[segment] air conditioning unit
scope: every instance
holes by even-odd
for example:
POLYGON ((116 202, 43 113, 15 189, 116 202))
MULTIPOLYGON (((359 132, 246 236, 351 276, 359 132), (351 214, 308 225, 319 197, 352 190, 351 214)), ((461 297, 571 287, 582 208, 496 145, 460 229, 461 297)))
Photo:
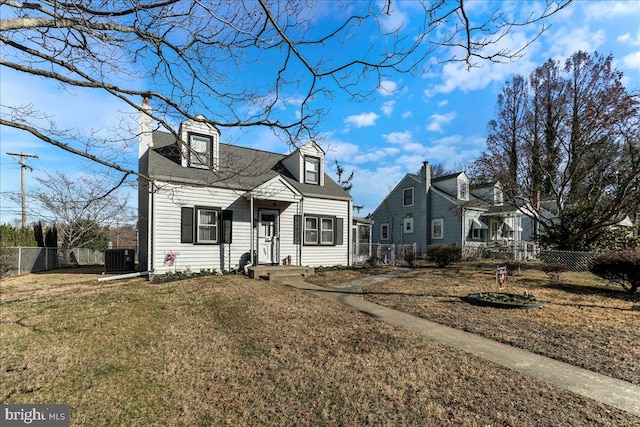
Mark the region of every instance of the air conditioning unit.
POLYGON ((136 270, 135 255, 135 249, 106 249, 104 256, 105 273, 111 274, 112 273, 122 273, 135 272, 136 270))

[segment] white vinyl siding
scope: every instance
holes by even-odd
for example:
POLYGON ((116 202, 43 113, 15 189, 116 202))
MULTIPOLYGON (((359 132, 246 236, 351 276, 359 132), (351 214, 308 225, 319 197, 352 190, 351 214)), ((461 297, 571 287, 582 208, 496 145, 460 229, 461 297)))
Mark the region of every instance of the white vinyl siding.
MULTIPOLYGON (((204 188, 200 187, 176 186, 165 183, 157 182, 159 189, 153 196, 152 216, 153 214, 152 247, 150 255, 153 259, 153 267, 156 273, 162 273, 168 271, 189 269, 195 272, 205 269, 221 269, 226 270, 237 267, 243 254, 249 252, 250 240, 249 201, 240 196, 244 193, 227 190, 204 188), (232 245, 181 243, 181 207, 189 207, 196 208, 202 206, 213 206, 222 210, 233 210, 233 241, 232 245), (165 255, 171 252, 176 255, 174 266, 163 266, 165 255)), ((219 233, 210 229, 206 236, 211 236, 213 232, 218 239, 219 233)))
MULTIPOLYGON (((342 244, 333 244, 303 245, 301 249, 302 253, 302 265, 321 266, 348 265, 349 259, 349 232, 351 228, 349 221, 349 201, 344 201, 306 197, 303 202, 305 218, 310 217, 342 219, 342 233, 341 238, 342 244)), ((318 226, 321 227, 321 221, 318 226)), ((336 227, 335 221, 333 226, 336 227)), ((303 220, 303 224, 307 221, 303 220)))

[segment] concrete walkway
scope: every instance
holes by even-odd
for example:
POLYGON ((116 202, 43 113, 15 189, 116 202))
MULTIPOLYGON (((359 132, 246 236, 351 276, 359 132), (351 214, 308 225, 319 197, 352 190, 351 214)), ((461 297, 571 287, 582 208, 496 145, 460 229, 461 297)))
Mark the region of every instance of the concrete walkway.
POLYGON ((518 348, 487 339, 471 333, 449 327, 367 301, 362 297, 361 288, 367 285, 384 281, 407 274, 411 270, 401 269, 390 273, 369 277, 338 285, 328 289, 308 283, 299 278, 290 277, 278 279, 283 284, 310 292, 321 297, 341 304, 349 308, 366 314, 447 345, 453 347, 503 366, 542 380, 550 384, 628 412, 640 418, 640 387, 631 383, 599 374, 518 348))

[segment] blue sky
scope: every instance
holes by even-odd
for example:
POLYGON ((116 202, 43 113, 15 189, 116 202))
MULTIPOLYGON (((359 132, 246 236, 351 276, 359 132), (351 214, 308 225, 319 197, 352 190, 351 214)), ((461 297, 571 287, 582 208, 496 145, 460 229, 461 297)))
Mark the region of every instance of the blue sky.
MULTIPOLYGON (((396 75, 382 82, 382 87, 366 101, 354 103, 339 95, 330 105, 331 109, 321 126, 329 173, 335 175, 332 159, 337 159, 347 172, 355 171, 351 193, 357 205, 365 205, 360 215, 371 213, 404 175, 418 170, 423 161, 442 164, 449 169, 461 170, 485 149, 487 123, 493 116, 496 98, 504 83, 514 74, 528 75, 534 68, 549 58, 563 60, 578 50, 614 55, 616 68, 624 73, 624 83, 630 91, 640 91, 640 1, 599 1, 579 0, 544 22, 550 28, 530 45, 518 61, 505 64, 483 63, 469 71, 464 63, 434 63, 429 72, 418 76, 396 75)), ((98 133, 112 126, 127 112, 111 99, 80 91, 69 92, 46 80, 26 80, 11 70, 0 69, 1 103, 35 103, 52 114, 59 128, 80 128, 98 133)), ((11 222, 20 217, 20 208, 6 199, 5 193, 20 191, 20 168, 16 160, 5 152, 23 152, 40 156, 27 162, 34 170, 27 173, 27 187, 35 185, 34 177, 59 170, 79 177, 96 168, 87 161, 68 154, 27 134, 0 128, 0 186, 3 196, 0 202, 0 223, 11 222)), ((257 129, 248 134, 224 129, 221 140, 285 154, 290 149, 267 129, 257 129)), ((517 13, 521 3, 517 1, 496 2, 470 1, 466 3, 471 17, 480 17, 497 6, 508 12, 517 13)), ((410 2, 396 2, 384 25, 411 25, 415 5, 410 2)), ((517 28, 500 42, 500 46, 516 48, 532 37, 538 27, 517 28)), ((136 162, 137 148, 132 146, 122 154, 131 165, 136 162)), ((446 57, 450 52, 443 49, 437 53, 435 59, 446 57)), ((135 207, 136 198, 129 189, 131 207, 135 207)))

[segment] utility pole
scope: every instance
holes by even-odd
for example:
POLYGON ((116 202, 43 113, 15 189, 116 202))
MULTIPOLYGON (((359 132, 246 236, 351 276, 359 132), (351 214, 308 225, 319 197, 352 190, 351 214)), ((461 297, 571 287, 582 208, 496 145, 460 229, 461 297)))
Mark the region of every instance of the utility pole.
POLYGON ((20 152, 22 153, 7 153, 5 154, 12 156, 20 156, 21 174, 21 187, 22 217, 22 228, 25 228, 27 226, 26 205, 26 182, 25 171, 28 167, 31 171, 34 169, 26 165, 26 158, 40 158, 36 155, 27 154, 20 152))

